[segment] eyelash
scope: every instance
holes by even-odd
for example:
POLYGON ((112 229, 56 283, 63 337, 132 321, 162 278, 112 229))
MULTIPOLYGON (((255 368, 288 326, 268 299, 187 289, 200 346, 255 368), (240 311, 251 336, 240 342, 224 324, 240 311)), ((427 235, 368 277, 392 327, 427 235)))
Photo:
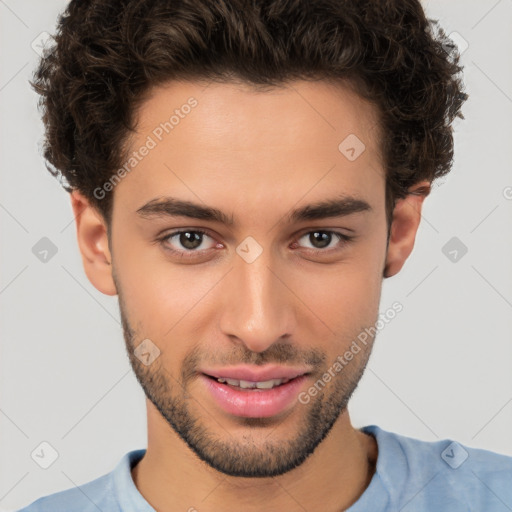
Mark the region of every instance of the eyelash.
MULTIPOLYGON (((213 238, 207 231, 200 229, 182 229, 166 234, 156 240, 160 242, 164 249, 174 254, 179 254, 183 257, 188 258, 193 258, 205 251, 210 249, 205 249, 200 251, 196 250, 177 250, 171 248, 165 243, 174 237, 183 233, 198 233, 213 238)), ((297 238, 300 239, 305 236, 316 232, 327 233, 339 237, 342 247, 326 249, 307 249, 310 254, 317 255, 323 255, 331 253, 333 251, 339 250, 352 241, 356 237, 336 231, 323 229, 315 229, 315 230, 304 232, 297 238)))

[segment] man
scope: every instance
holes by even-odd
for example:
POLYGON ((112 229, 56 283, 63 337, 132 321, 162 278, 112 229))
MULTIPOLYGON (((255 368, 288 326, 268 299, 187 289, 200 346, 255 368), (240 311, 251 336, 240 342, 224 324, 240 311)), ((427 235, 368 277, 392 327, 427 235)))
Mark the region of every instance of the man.
POLYGON ((447 51, 447 37, 427 20, 418 0, 375 1, 201 0, 182 2, 176 0, 132 1, 99 0, 88 2, 72 1, 59 21, 55 47, 42 60, 32 83, 41 96, 47 135, 45 153, 51 171, 65 180, 76 218, 77 236, 86 275, 101 293, 118 296, 127 353, 136 376, 147 396, 148 448, 127 453, 113 471, 89 483, 39 499, 23 511, 294 511, 503 511, 512 509, 512 458, 449 441, 425 442, 386 431, 375 425, 354 429, 346 406, 365 369, 376 336, 382 280, 398 274, 413 249, 423 203, 434 180, 450 171, 453 154, 451 124, 465 101, 456 51, 447 51))

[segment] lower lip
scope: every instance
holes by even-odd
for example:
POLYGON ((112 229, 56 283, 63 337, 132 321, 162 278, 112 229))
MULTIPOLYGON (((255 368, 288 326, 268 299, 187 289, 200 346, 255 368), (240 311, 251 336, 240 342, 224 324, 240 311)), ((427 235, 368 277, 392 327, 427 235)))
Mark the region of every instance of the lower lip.
POLYGON ((307 377, 306 375, 301 376, 291 380, 286 383, 271 389, 264 390, 258 389, 238 389, 228 385, 219 382, 203 374, 201 378, 217 404, 226 412, 235 416, 253 418, 265 418, 274 416, 284 411, 297 400, 300 389, 307 377))

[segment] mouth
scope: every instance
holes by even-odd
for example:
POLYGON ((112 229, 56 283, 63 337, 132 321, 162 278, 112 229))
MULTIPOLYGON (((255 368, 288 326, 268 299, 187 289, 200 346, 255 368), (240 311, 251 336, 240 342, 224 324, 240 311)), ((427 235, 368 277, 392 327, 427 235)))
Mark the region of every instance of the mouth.
POLYGON ((204 385, 209 396, 217 406, 225 413, 232 416, 252 418, 267 418, 276 416, 296 406, 299 394, 308 379, 309 374, 305 373, 292 377, 276 378, 264 380, 249 380, 224 377, 202 373, 199 379, 204 385))
POLYGON ((229 378, 217 377, 211 375, 203 374, 211 379, 220 383, 241 390, 265 390, 272 389, 279 386, 283 385, 295 379, 300 377, 300 376, 292 378, 282 378, 259 381, 238 380, 229 378))

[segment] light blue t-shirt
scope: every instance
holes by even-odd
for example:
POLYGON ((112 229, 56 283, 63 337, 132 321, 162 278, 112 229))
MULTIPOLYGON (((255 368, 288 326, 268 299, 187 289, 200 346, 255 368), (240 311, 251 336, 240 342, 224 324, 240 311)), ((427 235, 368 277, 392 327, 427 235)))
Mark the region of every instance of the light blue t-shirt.
MULTIPOLYGON (((358 500, 345 512, 512 512, 512 457, 485 450, 472 448, 450 440, 428 442, 386 431, 375 425, 370 425, 359 429, 374 436, 378 445, 378 455, 376 469, 370 484, 358 500)), ((145 454, 145 448, 129 452, 122 457, 113 471, 85 484, 41 498, 17 512, 119 512, 155 512, 136 487, 131 476, 131 469, 145 454)))

